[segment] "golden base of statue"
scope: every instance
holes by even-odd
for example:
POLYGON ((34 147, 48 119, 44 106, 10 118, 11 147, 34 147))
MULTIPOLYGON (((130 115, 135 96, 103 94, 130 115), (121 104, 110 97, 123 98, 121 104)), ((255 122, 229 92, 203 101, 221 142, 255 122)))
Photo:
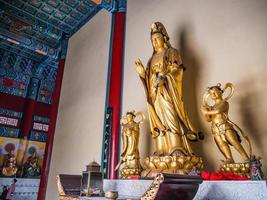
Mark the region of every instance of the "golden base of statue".
POLYGON ((230 172, 240 175, 240 176, 250 178, 250 166, 249 162, 245 162, 243 163, 225 163, 220 166, 220 170, 226 172, 230 172))
POLYGON ((125 168, 120 169, 120 178, 124 179, 128 179, 132 176, 140 176, 142 171, 144 170, 141 168, 129 168, 125 167, 125 168))
POLYGON ((141 176, 144 177, 155 177, 158 173, 179 174, 183 175, 187 174, 192 171, 193 167, 194 168, 200 171, 203 169, 203 161, 201 157, 197 156, 186 156, 182 155, 176 156, 178 155, 166 156, 158 156, 154 155, 146 158, 144 162, 144 169, 142 172, 141 176))

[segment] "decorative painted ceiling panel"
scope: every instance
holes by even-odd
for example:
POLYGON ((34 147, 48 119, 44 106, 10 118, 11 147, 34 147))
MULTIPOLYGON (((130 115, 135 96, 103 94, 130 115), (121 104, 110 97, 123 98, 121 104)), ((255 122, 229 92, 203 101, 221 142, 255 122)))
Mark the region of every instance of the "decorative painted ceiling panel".
POLYGON ((1 0, 1 8, 10 15, 15 16, 20 19, 29 24, 40 27, 47 33, 59 39, 62 34, 62 32, 66 33, 70 36, 74 33, 85 23, 98 12, 101 8, 100 4, 97 4, 92 1, 88 0, 83 0, 81 1, 75 0, 19 0, 1 0))
POLYGON ((99 11, 103 8, 111 12, 126 10, 126 0, 0 0, 0 91, 14 95, 30 98, 46 103, 52 104, 52 95, 57 74, 58 60, 66 52, 67 40, 95 15, 99 11))

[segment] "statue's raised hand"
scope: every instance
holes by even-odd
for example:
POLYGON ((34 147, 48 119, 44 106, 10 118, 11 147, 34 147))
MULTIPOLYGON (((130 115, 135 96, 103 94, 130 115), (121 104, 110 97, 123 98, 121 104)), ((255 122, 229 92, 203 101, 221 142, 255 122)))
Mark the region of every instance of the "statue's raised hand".
POLYGON ((143 78, 145 78, 145 70, 143 65, 140 59, 139 58, 136 62, 135 60, 135 68, 139 75, 140 76, 143 78))

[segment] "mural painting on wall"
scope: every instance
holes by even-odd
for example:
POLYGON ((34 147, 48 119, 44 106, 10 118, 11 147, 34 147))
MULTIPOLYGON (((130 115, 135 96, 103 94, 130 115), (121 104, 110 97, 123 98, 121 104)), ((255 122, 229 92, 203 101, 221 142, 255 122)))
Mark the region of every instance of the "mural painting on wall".
POLYGON ((27 149, 26 150, 24 155, 23 166, 23 177, 33 177, 40 176, 41 172, 41 167, 42 167, 45 149, 45 143, 36 141, 28 141, 27 149))
POLYGON ((20 162, 22 156, 24 155, 21 155, 21 151, 18 151, 20 145, 19 144, 19 139, 7 138, 1 137, 0 140, 1 151, 0 154, 0 162, 2 167, 1 168, 1 175, 4 176, 15 176, 18 171, 17 162, 18 161, 20 162))
POLYGON ((41 168, 43 163, 43 159, 45 148, 45 143, 36 141, 32 141, 28 140, 13 138, 0 137, 0 160, 1 176, 8 177, 23 177, 27 178, 34 177, 39 177, 41 173, 41 168))

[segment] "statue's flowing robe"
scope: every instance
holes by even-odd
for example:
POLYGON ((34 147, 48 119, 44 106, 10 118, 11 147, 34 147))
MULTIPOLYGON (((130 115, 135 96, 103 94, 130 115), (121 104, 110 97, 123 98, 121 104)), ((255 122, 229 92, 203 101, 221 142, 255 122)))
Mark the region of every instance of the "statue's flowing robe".
POLYGON ((163 62, 163 68, 165 80, 164 84, 159 86, 155 92, 153 86, 156 76, 152 69, 151 63, 152 57, 149 61, 146 70, 146 76, 144 81, 143 79, 143 83, 146 88, 145 91, 147 98, 149 115, 152 137, 155 138, 160 135, 160 130, 164 128, 171 132, 173 134, 179 134, 183 139, 183 145, 187 152, 192 153, 192 151, 189 146, 185 134, 193 131, 192 127, 188 119, 187 115, 185 111, 182 93, 183 68, 182 61, 180 55, 176 49, 172 48, 168 48, 164 53, 163 62))
POLYGON ((138 159, 139 157, 138 145, 139 139, 139 128, 138 124, 135 123, 131 125, 127 124, 128 125, 123 125, 123 137, 122 135, 123 149, 121 155, 123 157, 125 157, 125 159, 133 160, 134 159, 138 159))

